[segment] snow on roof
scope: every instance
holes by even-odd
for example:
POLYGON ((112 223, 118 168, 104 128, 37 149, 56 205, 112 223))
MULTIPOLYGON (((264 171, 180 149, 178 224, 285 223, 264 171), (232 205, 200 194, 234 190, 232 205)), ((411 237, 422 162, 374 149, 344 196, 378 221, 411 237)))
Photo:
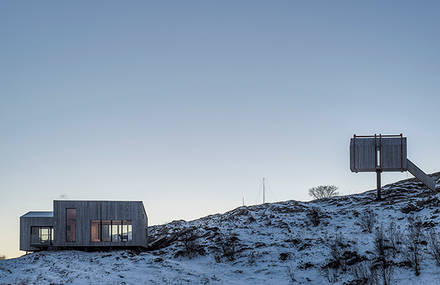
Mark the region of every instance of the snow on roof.
POLYGON ((53 217, 53 212, 51 211, 31 211, 27 213, 22 217, 53 217))

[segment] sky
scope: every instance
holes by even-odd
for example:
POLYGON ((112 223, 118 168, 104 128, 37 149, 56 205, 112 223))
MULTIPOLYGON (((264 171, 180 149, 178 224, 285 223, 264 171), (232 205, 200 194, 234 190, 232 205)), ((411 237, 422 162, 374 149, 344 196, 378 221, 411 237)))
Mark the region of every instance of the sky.
MULTIPOLYGON (((159 224, 178 219, 190 220, 241 206, 262 203, 262 178, 267 177, 266 201, 309 200, 308 189, 314 186, 335 184, 344 195, 375 189, 375 173, 351 173, 349 167, 349 139, 355 134, 403 134, 408 137, 408 157, 426 172, 440 171, 437 161, 439 156, 440 50, 439 1, 203 1, 0 1, 0 214, 2 225, 0 240, 0 255, 19 256, 19 217, 31 210, 52 210, 53 199, 143 200, 151 224, 159 224)), ((384 184, 412 177, 409 173, 384 173, 381 178, 384 184)))

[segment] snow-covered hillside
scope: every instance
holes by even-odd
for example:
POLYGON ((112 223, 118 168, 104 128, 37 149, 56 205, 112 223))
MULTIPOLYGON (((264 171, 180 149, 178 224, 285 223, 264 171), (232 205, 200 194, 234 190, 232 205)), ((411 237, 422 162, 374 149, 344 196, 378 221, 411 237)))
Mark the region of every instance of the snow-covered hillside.
MULTIPOLYGON (((383 201, 375 202, 375 191, 311 202, 288 201, 247 207, 240 207, 224 214, 213 215, 189 222, 179 221, 149 228, 152 250, 147 252, 126 251, 94 252, 65 251, 36 253, 9 260, 0 260, 0 284, 218 284, 384 284, 384 279, 392 284, 440 284, 440 267, 435 258, 435 245, 439 246, 438 251, 440 255, 440 236, 430 237, 433 232, 439 233, 440 209, 440 194, 432 193, 419 182, 411 179, 384 186, 383 201), (420 274, 415 276, 416 263, 420 265, 420 274)), ((435 173, 435 177, 439 183, 440 173, 435 173)))

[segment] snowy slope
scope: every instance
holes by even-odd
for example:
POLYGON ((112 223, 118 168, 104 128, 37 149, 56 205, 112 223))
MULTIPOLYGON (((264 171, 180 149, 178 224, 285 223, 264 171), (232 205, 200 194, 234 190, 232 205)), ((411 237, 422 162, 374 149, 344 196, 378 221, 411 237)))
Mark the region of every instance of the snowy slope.
MULTIPOLYGON (((147 252, 124 251, 94 252, 65 251, 36 253, 9 260, 0 260, 0 284, 209 284, 362 284, 360 276, 372 268, 376 268, 378 284, 383 284, 379 263, 381 259, 375 246, 378 232, 385 233, 387 268, 392 284, 440 284, 440 267, 430 253, 429 232, 438 230, 440 218, 440 194, 432 193, 417 181, 410 179, 385 186, 383 192, 384 201, 375 201, 375 191, 311 202, 290 201, 238 208, 224 214, 211 215, 194 221, 176 221, 164 225, 149 227, 152 250, 147 252), (414 265, 407 261, 412 248, 407 239, 412 219, 422 221, 422 234, 419 244, 421 257, 420 276, 415 276, 414 265), (370 233, 367 228, 371 216, 375 221, 370 233), (390 238, 396 243, 393 248, 390 238), (335 253, 340 260, 335 261, 335 253)), ((439 183, 439 173, 435 175, 439 183)))

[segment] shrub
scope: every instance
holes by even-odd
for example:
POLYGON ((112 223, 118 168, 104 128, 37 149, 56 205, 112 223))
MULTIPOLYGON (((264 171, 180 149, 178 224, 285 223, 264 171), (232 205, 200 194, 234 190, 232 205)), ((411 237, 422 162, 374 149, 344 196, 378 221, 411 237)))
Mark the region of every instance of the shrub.
POLYGON ((421 251, 422 243, 424 235, 422 231, 422 222, 419 217, 415 220, 409 220, 409 222, 406 239, 405 241, 406 245, 406 249, 405 253, 407 259, 414 269, 416 276, 420 275, 420 264, 422 260, 422 256, 423 256, 421 251))
POLYGON ((234 234, 230 234, 232 235, 223 235, 219 237, 218 243, 223 257, 227 257, 225 258, 230 261, 234 261, 236 257, 236 255, 238 251, 239 241, 238 237, 234 234))
POLYGON ((348 247, 348 246, 345 242, 343 236, 339 233, 338 232, 334 238, 329 240, 327 246, 329 249, 330 258, 328 262, 324 267, 338 270, 341 269, 344 271, 346 270, 346 265, 344 255, 344 248, 348 247))
POLYGON ((362 230, 367 232, 372 233, 374 226, 376 223, 376 214, 370 210, 368 210, 364 212, 359 216, 359 224, 362 230))
POLYGON ((313 207, 308 211, 307 216, 309 220, 315 227, 319 225, 323 214, 322 213, 320 209, 316 207, 313 207))
POLYGON ((393 252, 393 257, 395 257, 397 253, 401 252, 402 243, 403 237, 402 233, 398 227, 397 228, 393 221, 389 224, 388 233, 388 239, 393 252))
POLYGON ((412 202, 408 203, 405 207, 401 208, 401 212, 405 214, 407 214, 415 211, 416 212, 420 211, 423 208, 418 207, 412 203, 410 203, 412 202))
POLYGON ((183 242, 184 248, 183 252, 180 254, 186 256, 191 259, 192 258, 198 255, 204 255, 205 251, 201 245, 197 242, 198 237, 197 231, 193 230, 188 230, 180 236, 180 240, 183 242))
POLYGON ((352 284, 370 285, 374 285, 379 284, 379 282, 375 268, 370 261, 363 261, 353 266, 353 267, 351 272, 354 278, 353 282, 349 283, 352 284))
POLYGON ((254 251, 252 251, 248 256, 248 264, 251 265, 255 265, 256 263, 256 255, 254 251))
MULTIPOLYGON (((335 237, 331 239, 328 239, 328 243, 325 245, 328 247, 329 251, 330 258, 328 259, 326 264, 322 267, 324 275, 330 283, 334 283, 338 281, 338 277, 339 273, 345 274, 349 269, 365 261, 366 257, 358 255, 358 252, 351 249, 348 241, 346 241, 340 233, 337 233, 335 237)), ((361 284, 368 284, 366 283, 358 283, 361 284)))
POLYGON ((324 275, 329 283, 336 283, 338 280, 338 273, 336 269, 327 267, 325 268, 324 269, 324 275))
POLYGON ((440 267, 440 233, 438 233, 433 230, 431 230, 429 234, 429 242, 428 244, 429 252, 433 257, 436 261, 437 265, 439 265, 440 267))
POLYGON ((285 252, 281 253, 280 252, 279 258, 281 261, 285 261, 289 259, 290 258, 290 254, 285 252))
POLYGON ((394 266, 393 266, 390 264, 389 266, 383 267, 380 268, 380 271, 379 271, 382 278, 383 284, 386 285, 394 284, 392 283, 394 272, 394 266))
POLYGON ((294 283, 296 282, 295 275, 295 270, 293 266, 294 265, 291 265, 286 268, 287 270, 287 274, 289 278, 289 282, 290 280, 293 284, 294 283))
POLYGON ((309 190, 309 195, 313 197, 315 199, 322 199, 329 198, 335 196, 339 194, 337 191, 338 187, 337 187, 333 185, 322 185, 320 186, 314 187, 310 189, 309 190))
POLYGON ((375 262, 374 266, 377 270, 378 275, 380 276, 382 280, 384 285, 390 285, 391 283, 393 272, 394 272, 393 263, 390 259, 391 251, 392 248, 388 239, 386 239, 384 231, 382 226, 376 231, 375 235, 374 246, 376 256, 375 258, 375 262))

